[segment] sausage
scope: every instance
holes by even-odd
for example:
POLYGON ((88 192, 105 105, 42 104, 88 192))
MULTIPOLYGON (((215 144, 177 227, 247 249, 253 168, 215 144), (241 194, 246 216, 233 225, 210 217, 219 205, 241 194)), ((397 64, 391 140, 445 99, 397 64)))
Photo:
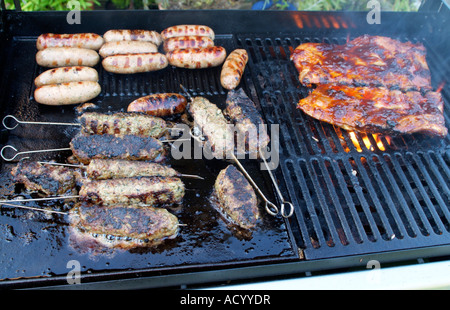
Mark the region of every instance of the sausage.
POLYGON ((100 49, 99 52, 100 56, 105 57, 122 54, 129 54, 150 53, 155 53, 158 51, 158 47, 154 43, 150 42, 140 41, 113 41, 105 43, 100 49))
POLYGON ((106 32, 103 36, 105 42, 118 41, 144 41, 151 42, 158 46, 162 43, 162 39, 161 35, 157 32, 152 30, 138 30, 122 29, 117 30, 110 30, 106 32))
POLYGON ((36 46, 38 50, 41 50, 50 47, 71 47, 84 48, 96 50, 100 49, 104 42, 103 38, 99 35, 94 33, 88 33, 66 34, 59 34, 47 33, 39 36, 36 42, 36 46))
POLYGON ((168 52, 166 55, 168 60, 170 64, 176 67, 193 69, 206 68, 213 67, 221 65, 224 61, 226 57, 226 51, 223 47, 217 46, 202 48, 194 48, 180 49, 168 52))
POLYGON ((69 67, 63 67, 51 69, 47 70, 42 73, 36 78, 34 82, 36 87, 39 87, 44 85, 53 84, 84 81, 92 81, 97 82, 99 78, 98 77, 98 72, 94 69, 89 67, 77 66, 73 66, 69 67))
POLYGON ((230 90, 236 88, 240 82, 246 65, 248 60, 248 55, 246 49, 236 49, 229 54, 223 65, 220 77, 221 85, 226 89, 230 90))
POLYGON ((170 38, 164 41, 163 46, 165 53, 176 49, 193 48, 199 48, 210 47, 214 46, 214 42, 211 38, 204 36, 182 36, 178 37, 174 37, 170 38))
POLYGON ((84 81, 82 82, 73 82, 57 84, 47 85, 42 86, 37 88, 34 93, 34 99, 39 103, 47 105, 66 105, 82 103, 86 102, 96 97, 100 94, 101 90, 100 86, 97 82, 91 81, 84 81))
POLYGON ((168 66, 168 61, 165 55, 160 53, 147 53, 145 54, 138 54, 116 55, 107 57, 103 59, 102 64, 106 71, 121 74, 128 74, 154 71, 163 69, 168 66))
POLYGON ((38 51, 36 54, 36 61, 40 66, 47 67, 79 66, 86 66, 93 67, 99 62, 100 58, 97 52, 93 50, 89 49, 68 47, 51 47, 38 51))
POLYGON ((192 35, 195 36, 205 36, 211 38, 213 41, 215 37, 214 31, 209 27, 204 25, 175 25, 177 26, 172 26, 167 28, 161 32, 161 36, 163 40, 173 37, 192 35))
POLYGON ((154 94, 139 98, 130 103, 127 109, 127 112, 143 112, 150 115, 159 117, 172 115, 182 113, 185 111, 187 105, 187 101, 185 97, 179 94, 173 93, 162 93, 160 94, 154 94))

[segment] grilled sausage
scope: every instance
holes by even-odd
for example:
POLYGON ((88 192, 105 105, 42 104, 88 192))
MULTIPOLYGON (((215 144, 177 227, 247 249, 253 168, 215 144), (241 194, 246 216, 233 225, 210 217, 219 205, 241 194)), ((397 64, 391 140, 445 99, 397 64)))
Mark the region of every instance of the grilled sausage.
POLYGON ((215 182, 214 188, 219 200, 221 213, 234 224, 244 229, 251 229, 255 227, 260 216, 258 208, 257 199, 256 195, 251 185, 245 177, 237 168, 230 164, 227 168, 221 170, 215 182))
POLYGON ((37 162, 21 161, 12 169, 11 173, 13 176, 15 182, 24 184, 27 189, 34 191, 39 191, 48 195, 62 195, 74 190, 76 185, 75 174, 74 170, 67 167, 52 165, 45 165, 37 162))
POLYGON ((70 47, 83 48, 95 50, 99 50, 104 42, 103 38, 99 35, 94 33, 88 33, 66 34, 59 34, 47 33, 39 36, 36 42, 36 46, 38 50, 41 50, 50 47, 70 47))
POLYGON ((191 48, 174 50, 167 53, 166 55, 170 65, 181 68, 196 69, 214 67, 221 65, 224 61, 226 57, 226 51, 223 47, 217 46, 202 48, 191 48))
POLYGON ((83 135, 78 135, 70 141, 70 147, 74 155, 78 161, 84 164, 88 164, 93 159, 116 159, 137 160, 158 162, 163 160, 165 156, 165 151, 162 142, 152 137, 142 137, 131 135, 127 135, 118 137, 111 135, 91 135, 87 136, 83 135))
POLYGON ((215 37, 214 31, 210 27, 203 25, 178 25, 172 26, 167 28, 161 32, 162 40, 166 40, 172 37, 185 36, 205 36, 211 38, 213 41, 215 37))
POLYGON ((165 132, 167 127, 166 123, 163 119, 140 113, 124 113, 106 114, 94 112, 86 112, 78 118, 82 126, 81 133, 85 135, 101 134, 118 135, 136 135, 146 137, 161 137, 165 132))
POLYGON ((179 94, 175 93, 160 93, 158 94, 154 94, 139 98, 130 103, 127 109, 128 112, 143 112, 150 115, 159 117, 172 115, 182 113, 184 112, 187 105, 187 101, 185 97, 179 94))
POLYGON ((112 159, 92 159, 86 169, 86 174, 88 178, 95 180, 100 180, 133 177, 151 177, 155 176, 164 177, 174 177, 178 176, 178 172, 172 168, 167 166, 156 163, 141 161, 135 161, 112 159))
POLYGON ((248 60, 248 55, 246 49, 236 49, 229 54, 223 65, 220 78, 221 84, 224 88, 230 90, 236 88, 240 82, 246 65, 248 60))
POLYGON ((162 208, 146 207, 125 204, 102 206, 92 205, 85 203, 77 203, 74 208, 70 213, 69 218, 71 225, 71 236, 77 242, 81 244, 89 244, 91 247, 93 241, 107 248, 115 248, 127 250, 139 247, 155 246, 167 239, 173 239, 178 235, 179 222, 176 216, 172 214, 167 210, 162 208))
POLYGON ((82 103, 86 102, 98 96, 101 91, 101 86, 97 82, 91 81, 84 81, 82 82, 73 82, 57 84, 45 85, 37 88, 34 93, 34 99, 39 103, 47 105, 66 105, 82 103))
POLYGON ((105 70, 109 72, 121 74, 129 74, 154 71, 163 69, 168 66, 168 61, 165 55, 160 53, 148 53, 144 54, 139 54, 117 55, 107 57, 103 59, 102 64, 105 70))
POLYGON ((141 177, 137 178, 126 178, 90 181, 82 185, 79 192, 80 200, 90 203, 99 204, 135 204, 155 206, 163 206, 171 204, 179 204, 181 203, 185 193, 184 185, 180 178, 173 177, 141 177))
POLYGON ((93 67, 99 62, 100 58, 97 52, 93 50, 89 49, 69 47, 50 47, 45 49, 41 50, 36 53, 36 61, 40 66, 47 67, 79 66, 86 66, 93 67))
POLYGON ((98 82, 98 72, 94 69, 89 67, 75 66, 70 67, 63 67, 51 69, 47 70, 42 73, 36 78, 34 82, 36 87, 39 87, 44 85, 74 82, 87 81, 91 81, 98 82))
POLYGON ((165 53, 176 49, 195 48, 201 48, 210 47, 214 46, 214 42, 211 38, 204 36, 181 36, 169 38, 163 42, 163 46, 165 53))
POLYGON ((144 41, 151 42, 158 46, 162 43, 162 37, 158 32, 150 30, 139 30, 122 29, 118 30, 110 30, 106 32, 103 36, 105 42, 118 41, 144 41))
POLYGON ((140 41, 113 41, 105 43, 100 49, 99 52, 100 56, 105 57, 116 55, 130 54, 151 53, 155 53, 158 51, 158 47, 154 43, 150 42, 140 41))

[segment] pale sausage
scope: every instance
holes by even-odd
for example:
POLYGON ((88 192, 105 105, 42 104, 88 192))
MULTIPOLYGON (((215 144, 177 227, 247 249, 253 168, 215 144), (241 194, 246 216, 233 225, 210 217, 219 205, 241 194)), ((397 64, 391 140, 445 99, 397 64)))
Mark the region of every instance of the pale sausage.
POLYGON ((104 69, 109 72, 121 74, 130 74, 144 72, 149 72, 163 69, 168 66, 168 62, 166 56, 160 53, 148 53, 144 54, 137 54, 117 55, 106 57, 102 62, 104 69))
POLYGON ((61 67, 47 70, 42 73, 36 78, 34 82, 36 87, 39 87, 45 85, 54 84, 83 81, 92 81, 97 82, 99 78, 98 77, 98 72, 94 69, 89 67, 77 66, 73 66, 69 67, 61 67))
POLYGON ((40 66, 47 67, 53 67, 76 66, 87 66, 91 67, 96 65, 99 62, 100 58, 97 52, 93 50, 89 49, 68 47, 51 47, 38 51, 36 54, 36 61, 40 66))
POLYGON ((37 88, 34 93, 34 99, 39 103, 46 105, 66 105, 82 103, 86 102, 98 96, 101 91, 101 87, 97 82, 89 81, 84 81, 82 82, 73 82, 57 84, 45 85, 37 88))
POLYGON ((246 49, 236 49, 229 54, 223 65, 220 78, 221 84, 224 88, 230 90, 236 88, 240 82, 246 65, 248 60, 248 55, 246 49))

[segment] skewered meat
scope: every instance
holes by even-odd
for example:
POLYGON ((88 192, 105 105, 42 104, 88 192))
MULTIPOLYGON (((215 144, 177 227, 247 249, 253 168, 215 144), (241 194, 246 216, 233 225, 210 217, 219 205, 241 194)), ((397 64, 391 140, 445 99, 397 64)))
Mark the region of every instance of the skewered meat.
POLYGON ((315 43, 305 43, 300 45, 295 49, 291 59, 299 72, 299 80, 303 85, 332 83, 359 86, 380 86, 405 90, 431 89, 431 75, 426 60, 426 49, 421 43, 401 42, 387 37, 363 35, 343 45, 315 43))
MULTIPOLYGON (((264 122, 254 103, 245 93, 243 89, 233 90, 228 92, 226 103, 225 115, 229 116, 231 120, 235 125, 241 139, 245 139, 245 150, 250 153, 254 153, 258 154, 258 149, 262 149, 266 147, 270 141, 264 122)), ((239 144, 243 142, 237 139, 238 148, 238 152, 240 151, 239 144)))
POLYGON ((39 191, 49 195, 60 195, 65 194, 69 191, 74 190, 76 185, 76 180, 74 170, 61 166, 47 165, 36 162, 21 161, 12 169, 11 173, 14 177, 14 181, 18 183, 23 183, 27 189, 34 191, 39 191))
POLYGON ((225 158, 225 155, 234 151, 234 144, 233 133, 224 116, 222 111, 214 104, 203 97, 195 97, 190 104, 189 111, 194 120, 194 125, 201 130, 203 135, 208 141, 203 145, 209 147, 213 156, 218 159, 225 158))
POLYGON ((101 135, 107 134, 112 135, 136 135, 146 137, 161 137, 167 129, 166 123, 163 119, 140 113, 124 113, 106 114, 94 112, 87 112, 78 117, 82 127, 81 133, 88 135, 98 134, 101 135))
POLYGON ((167 239, 171 239, 177 236, 179 224, 177 217, 165 210, 167 209, 129 205, 97 206, 93 207, 83 203, 79 203, 72 211, 70 215, 71 226, 76 238, 85 239, 97 242, 106 247, 126 249, 156 245, 167 239))
POLYGON ((298 107, 307 114, 315 118, 343 128, 347 130, 376 133, 399 134, 407 134, 419 132, 444 137, 448 134, 443 114, 443 101, 440 93, 430 91, 423 95, 415 90, 404 93, 398 90, 389 90, 385 88, 361 87, 353 87, 328 84, 330 85, 320 85, 307 97, 299 101, 298 107))
POLYGON ((171 177, 139 177, 137 178, 128 178, 104 180, 96 180, 85 183, 81 188, 79 193, 81 201, 97 204, 130 204, 153 205, 162 206, 172 204, 181 204, 185 191, 183 182, 179 178, 171 177))
POLYGON ((87 164, 93 159, 117 159, 140 160, 149 160, 157 162, 162 161, 165 156, 165 151, 162 142, 151 137, 141 137, 133 135, 126 135, 119 137, 108 135, 92 135, 88 136, 78 135, 70 141, 70 147, 75 157, 83 164, 87 164))
POLYGON ((174 177, 178 176, 178 172, 171 168, 170 167, 155 163, 139 161, 117 160, 93 159, 87 167, 86 172, 88 178, 96 180, 100 180, 120 178, 145 177, 159 176, 160 177, 174 177))
POLYGON ((256 195, 252 187, 242 173, 237 170, 233 165, 229 165, 228 167, 220 171, 215 183, 215 191, 219 199, 221 212, 225 214, 225 217, 230 219, 232 223, 244 229, 250 229, 255 227, 260 216, 258 208, 256 195))

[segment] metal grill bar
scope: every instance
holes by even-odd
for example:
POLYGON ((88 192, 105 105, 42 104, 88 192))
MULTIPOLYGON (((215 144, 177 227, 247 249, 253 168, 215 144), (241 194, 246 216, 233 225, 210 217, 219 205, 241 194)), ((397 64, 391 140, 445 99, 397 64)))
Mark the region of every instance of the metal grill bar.
MULTIPOLYGON (((428 245, 450 242, 449 227, 449 173, 448 162, 444 157, 448 138, 441 140, 418 135, 407 137, 393 137, 349 132, 315 120, 304 114, 295 107, 299 99, 308 95, 308 89, 300 85, 297 77, 298 73, 289 58, 296 45, 305 42, 319 42, 346 43, 348 36, 317 37, 296 34, 295 36, 273 36, 245 35, 237 37, 238 44, 249 50, 251 74, 257 93, 262 94, 260 102, 265 115, 270 123, 280 124, 280 161, 287 190, 297 208, 298 243, 307 259, 344 256, 351 254, 362 254, 391 249, 397 250, 428 245)), ((432 72, 440 70, 432 60, 429 64, 432 72)), ((412 37, 411 41, 420 41, 412 37)), ((446 119, 449 114, 446 107, 446 119)))

